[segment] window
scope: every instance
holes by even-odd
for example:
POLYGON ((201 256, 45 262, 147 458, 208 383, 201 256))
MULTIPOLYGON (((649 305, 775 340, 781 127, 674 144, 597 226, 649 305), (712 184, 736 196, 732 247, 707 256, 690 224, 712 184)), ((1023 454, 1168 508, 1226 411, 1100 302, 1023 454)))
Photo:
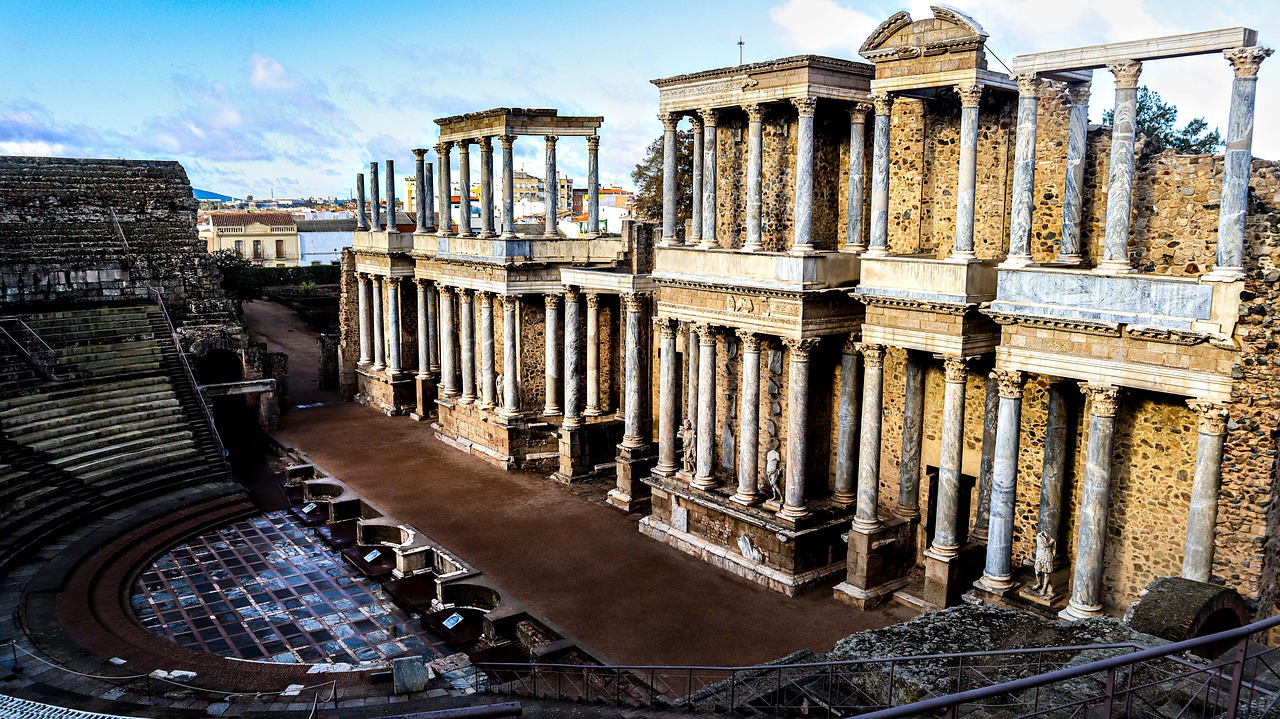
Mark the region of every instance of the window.
POLYGON ((235 240, 235 252, 237 256, 243 257, 244 251, 243 240, 235 240))
POLYGON ((279 259, 280 258, 286 258, 285 241, 283 240, 275 240, 275 257, 279 259))
POLYGON ((253 258, 259 260, 263 259, 263 249, 261 240, 253 240, 253 258))

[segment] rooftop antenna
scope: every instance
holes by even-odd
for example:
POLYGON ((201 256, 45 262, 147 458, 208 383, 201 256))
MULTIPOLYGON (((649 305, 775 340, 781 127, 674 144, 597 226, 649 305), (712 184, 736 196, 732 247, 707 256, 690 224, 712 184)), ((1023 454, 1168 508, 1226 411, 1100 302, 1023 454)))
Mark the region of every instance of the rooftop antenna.
POLYGON ((743 53, 744 43, 741 35, 737 44, 739 48, 739 65, 743 65, 743 53))

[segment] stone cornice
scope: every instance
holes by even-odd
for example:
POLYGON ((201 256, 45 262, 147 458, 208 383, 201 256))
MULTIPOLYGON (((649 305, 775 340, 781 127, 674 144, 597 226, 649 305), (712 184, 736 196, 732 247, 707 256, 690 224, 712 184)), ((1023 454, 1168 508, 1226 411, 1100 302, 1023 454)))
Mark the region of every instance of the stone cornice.
POLYGON ((978 308, 977 303, 949 303, 923 300, 911 298, 864 294, 853 292, 851 296, 865 304, 890 308, 932 312, 936 314, 951 315, 963 315, 970 311, 978 308))
POLYGON ((1113 323, 1091 322, 1080 320, 1071 320, 1038 316, 1002 313, 984 309, 980 311, 999 325, 1016 325, 1077 332, 1105 336, 1121 336, 1121 326, 1113 323))

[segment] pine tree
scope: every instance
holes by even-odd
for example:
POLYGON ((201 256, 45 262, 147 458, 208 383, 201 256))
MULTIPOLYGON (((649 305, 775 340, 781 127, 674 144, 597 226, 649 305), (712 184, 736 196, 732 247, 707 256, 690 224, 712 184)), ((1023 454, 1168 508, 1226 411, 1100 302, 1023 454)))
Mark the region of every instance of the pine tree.
MULTIPOLYGON (((659 137, 648 146, 644 157, 630 175, 638 190, 634 199, 637 218, 646 220, 662 221, 663 138, 659 137)), ((677 223, 679 228, 692 214, 692 130, 677 131, 676 197, 677 223)))
MULTIPOLYGON (((1224 144, 1223 138, 1215 127, 1211 131, 1203 118, 1195 118, 1187 122, 1181 130, 1175 128, 1178 111, 1176 107, 1163 101, 1158 93, 1142 85, 1137 92, 1135 130, 1153 142, 1157 152, 1163 149, 1171 149, 1184 154, 1208 154, 1220 151, 1224 144)), ((1114 110, 1106 110, 1103 115, 1103 124, 1113 124, 1114 110)))

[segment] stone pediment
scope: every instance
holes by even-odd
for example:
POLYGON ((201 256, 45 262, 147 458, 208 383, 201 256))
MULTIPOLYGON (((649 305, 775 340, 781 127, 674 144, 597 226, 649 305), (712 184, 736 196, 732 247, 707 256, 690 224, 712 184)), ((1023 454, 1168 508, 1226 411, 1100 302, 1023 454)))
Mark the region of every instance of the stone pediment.
POLYGON ((931 7, 933 17, 914 21, 906 10, 895 13, 877 27, 859 49, 860 55, 876 65, 876 78, 927 74, 960 70, 983 70, 987 67, 983 49, 988 36, 977 22, 955 9, 940 5, 931 7))

